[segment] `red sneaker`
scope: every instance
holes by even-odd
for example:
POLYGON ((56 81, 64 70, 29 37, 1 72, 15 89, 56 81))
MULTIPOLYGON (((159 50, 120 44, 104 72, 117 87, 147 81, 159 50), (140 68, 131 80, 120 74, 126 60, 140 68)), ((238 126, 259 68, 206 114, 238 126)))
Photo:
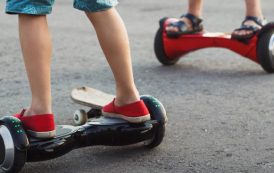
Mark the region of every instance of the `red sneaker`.
POLYGON ((22 123, 27 133, 33 137, 40 138, 52 138, 56 136, 56 133, 54 119, 54 115, 52 114, 44 114, 38 115, 24 116, 25 109, 24 108, 21 112, 21 113, 14 115, 16 117, 21 120, 22 123))
POLYGON ((111 117, 120 118, 128 121, 132 123, 140 123, 145 121, 150 120, 150 115, 148 110, 143 100, 138 101, 127 105, 121 106, 115 106, 114 102, 115 100, 115 98, 112 102, 107 105, 103 107, 102 111, 103 115, 107 117, 111 117))

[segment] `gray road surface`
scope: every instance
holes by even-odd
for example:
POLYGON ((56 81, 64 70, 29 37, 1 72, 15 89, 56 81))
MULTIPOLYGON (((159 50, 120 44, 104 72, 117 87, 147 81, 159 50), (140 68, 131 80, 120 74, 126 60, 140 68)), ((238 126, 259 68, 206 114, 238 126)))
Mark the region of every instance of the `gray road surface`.
MULTIPOLYGON (((158 26, 158 20, 165 16, 178 17, 186 8, 186 1, 164 0, 121 0, 118 9, 124 20, 128 29, 132 50, 135 77, 140 93, 153 95, 161 100, 167 109, 169 120, 167 135, 161 146, 154 150, 146 150, 139 146, 117 147, 107 147, 101 146, 76 150, 58 159, 38 163, 26 164, 21 173, 92 173, 102 172, 115 173, 124 172, 135 173, 152 172, 215 173, 274 173, 274 75, 266 74, 259 65, 243 58, 236 54, 224 49, 206 49, 188 55, 176 65, 171 67, 164 67, 156 60, 153 50, 153 39, 158 26)), ((71 0, 57 0, 53 15, 48 16, 53 37, 54 51, 52 66, 52 86, 54 110, 57 122, 61 124, 72 124, 72 112, 81 106, 72 103, 69 96, 72 89, 77 86, 86 85, 101 89, 109 93, 114 93, 114 83, 111 73, 100 49, 94 31, 82 12, 73 9, 71 0)), ((30 94, 19 47, 17 28, 17 17, 5 15, 4 10, 5 1, 0 1, 0 8, 0 116, 10 115, 29 105, 30 99, 30 94)), ((244 6, 243 1, 219 0, 210 0, 205 3, 204 15, 206 28, 210 31, 230 31, 239 26, 244 14, 244 6)), ((274 0, 263 0, 264 15, 270 20, 274 20, 273 14, 274 0)))

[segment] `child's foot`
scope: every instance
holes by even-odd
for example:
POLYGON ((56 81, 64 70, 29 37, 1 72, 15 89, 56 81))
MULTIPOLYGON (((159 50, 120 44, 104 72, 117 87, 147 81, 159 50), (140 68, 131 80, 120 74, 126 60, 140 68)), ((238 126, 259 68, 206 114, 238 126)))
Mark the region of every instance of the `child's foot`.
POLYGON ((247 16, 243 22, 242 23, 240 27, 240 28, 235 29, 232 34, 232 39, 236 39, 242 41, 243 41, 247 40, 251 38, 266 24, 266 20, 264 18, 260 18, 255 16, 247 16))
POLYGON ((140 123, 150 120, 150 115, 148 110, 145 104, 142 100, 129 104, 122 106, 116 106, 115 103, 115 98, 112 102, 107 105, 103 107, 102 111, 103 115, 107 117, 111 117, 120 118, 128 121, 131 123, 140 123))
POLYGON ((52 138, 56 136, 56 133, 54 119, 54 115, 52 114, 44 114, 38 115, 24 116, 24 114, 26 110, 25 109, 21 111, 21 113, 14 115, 16 117, 21 120, 22 123, 27 133, 33 137, 40 138, 52 138))
POLYGON ((179 35, 188 34, 192 34, 203 31, 202 19, 193 15, 189 13, 186 14, 181 16, 179 20, 178 21, 169 23, 167 27, 165 28, 168 36, 171 37, 176 37, 174 38, 181 36, 179 35))

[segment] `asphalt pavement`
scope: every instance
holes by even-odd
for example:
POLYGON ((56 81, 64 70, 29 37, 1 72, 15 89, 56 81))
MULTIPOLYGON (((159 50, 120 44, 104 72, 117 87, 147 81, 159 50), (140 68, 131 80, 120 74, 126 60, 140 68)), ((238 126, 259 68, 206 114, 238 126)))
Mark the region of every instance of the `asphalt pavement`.
MULTIPOLYGON (((159 19, 165 16, 178 17, 184 12, 187 6, 187 1, 163 0, 121 0, 117 8, 124 20, 127 27, 131 44, 135 79, 136 83, 141 94, 149 94, 155 96, 165 105, 169 119, 166 136, 161 146, 153 150, 144 149, 141 145, 137 145, 122 147, 109 147, 101 146, 79 149, 57 159, 36 163, 27 163, 21 173, 91 173, 101 172, 116 173, 120 172, 137 173, 152 172, 208 173, 274 173, 274 75, 268 74, 262 70, 261 66, 232 52, 225 49, 205 49, 189 54, 173 66, 165 67, 158 62, 153 51, 153 43, 159 19)), ((94 31, 89 22, 83 13, 72 8, 72 0, 57 0, 52 14, 48 16, 53 39, 52 81, 53 107, 56 118, 57 124, 73 124, 72 117, 74 110, 82 107, 73 103, 70 99, 70 91, 75 87, 85 85, 100 89, 110 93, 114 93, 114 83, 112 75, 100 48, 94 31)), ((0 116, 15 114, 30 103, 30 94, 21 54, 18 38, 17 17, 4 14, 5 1, 0 1, 0 116)), ((209 31, 216 31, 229 32, 240 26, 244 16, 244 1, 218 0, 209 0, 204 3, 204 26, 209 31)), ((274 21, 273 11, 274 7, 274 0, 263 0, 262 5, 265 17, 270 21, 274 21)))

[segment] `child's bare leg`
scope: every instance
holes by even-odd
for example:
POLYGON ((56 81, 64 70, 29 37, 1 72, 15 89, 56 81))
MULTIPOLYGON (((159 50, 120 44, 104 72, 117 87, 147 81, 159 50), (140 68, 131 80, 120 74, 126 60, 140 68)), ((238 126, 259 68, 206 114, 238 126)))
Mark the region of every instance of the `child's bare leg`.
POLYGON ((19 15, 19 26, 20 40, 26 69, 30 85, 32 97, 31 105, 30 106, 25 113, 25 115, 32 115, 50 113, 52 112, 51 103, 50 75, 50 68, 52 48, 51 47, 51 40, 46 18, 45 16, 19 15))
MULTIPOLYGON (((189 13, 199 18, 201 18, 202 14, 203 0, 189 0, 188 3, 188 8, 187 13, 189 13)), ((182 17, 180 20, 186 23, 186 24, 188 28, 188 30, 192 30, 192 25, 191 21, 187 18, 186 17, 182 17)), ((178 28, 177 27, 169 26, 165 29, 168 31, 174 32, 178 32, 178 28)))
POLYGON ((116 98, 115 105, 119 106, 131 103, 136 101, 140 99, 139 94, 136 88, 133 77, 132 65, 130 51, 129 43, 126 29, 122 20, 120 16, 115 9, 116 8, 112 8, 107 10, 99 12, 91 13, 86 13, 88 17, 93 25, 95 29, 101 46, 114 75, 116 83, 116 98))
POLYGON ((188 13, 190 13, 197 17, 201 17, 202 15, 203 0, 189 0, 188 7, 188 13))
POLYGON ((245 0, 246 6, 246 16, 255 16, 260 18, 264 18, 263 17, 261 6, 260 0, 245 0))

